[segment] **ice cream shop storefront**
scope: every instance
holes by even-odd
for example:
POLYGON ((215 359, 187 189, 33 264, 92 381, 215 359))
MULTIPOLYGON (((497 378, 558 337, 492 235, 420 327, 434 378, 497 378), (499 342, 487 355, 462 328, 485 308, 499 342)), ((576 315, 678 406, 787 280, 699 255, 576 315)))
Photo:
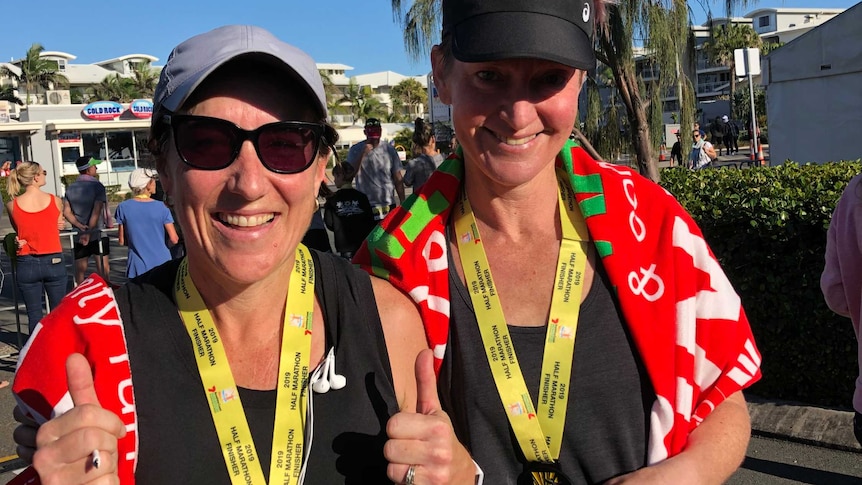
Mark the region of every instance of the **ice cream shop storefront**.
POLYGON ((139 166, 153 167, 152 158, 147 149, 148 135, 153 102, 146 100, 137 100, 131 103, 118 103, 111 101, 100 101, 84 105, 48 106, 32 106, 20 115, 23 120, 26 116, 28 123, 41 122, 45 134, 33 136, 32 151, 33 160, 39 162, 52 173, 56 188, 54 192, 59 194, 63 192, 61 177, 68 175, 76 175, 75 160, 81 156, 90 156, 104 161, 99 166, 99 178, 106 186, 117 185, 122 190, 126 189, 130 172, 139 166))

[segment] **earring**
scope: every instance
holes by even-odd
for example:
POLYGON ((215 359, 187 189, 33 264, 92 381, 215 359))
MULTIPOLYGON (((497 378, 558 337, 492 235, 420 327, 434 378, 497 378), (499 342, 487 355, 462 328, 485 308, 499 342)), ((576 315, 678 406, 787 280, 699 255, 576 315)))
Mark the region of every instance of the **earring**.
POLYGON ((317 197, 314 198, 315 204, 315 211, 319 211, 321 207, 320 204, 319 198, 317 197))

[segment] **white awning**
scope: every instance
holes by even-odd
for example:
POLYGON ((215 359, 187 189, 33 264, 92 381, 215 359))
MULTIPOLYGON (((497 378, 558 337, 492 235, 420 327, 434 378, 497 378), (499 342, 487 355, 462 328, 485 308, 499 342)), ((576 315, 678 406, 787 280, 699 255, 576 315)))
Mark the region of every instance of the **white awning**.
POLYGON ((94 121, 72 120, 46 121, 46 131, 50 133, 57 133, 71 131, 79 131, 98 130, 109 131, 120 130, 124 131, 133 130, 148 130, 150 127, 150 119, 123 120, 105 121, 98 122, 94 121))
POLYGON ((8 123, 0 123, 0 134, 19 133, 24 133, 33 134, 42 129, 42 122, 10 122, 8 123))

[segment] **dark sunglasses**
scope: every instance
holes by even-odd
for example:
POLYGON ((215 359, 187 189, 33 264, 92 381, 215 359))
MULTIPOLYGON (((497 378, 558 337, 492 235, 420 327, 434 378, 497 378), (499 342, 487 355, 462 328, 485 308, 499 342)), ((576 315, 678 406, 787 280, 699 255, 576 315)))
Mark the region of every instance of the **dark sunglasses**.
POLYGON ((299 173, 310 167, 317 155, 324 129, 324 124, 295 121, 280 121, 263 125, 253 130, 245 130, 231 122, 223 119, 203 116, 173 114, 164 116, 163 120, 171 126, 176 149, 183 162, 194 168, 204 170, 219 170, 228 167, 237 158, 243 143, 247 140, 251 141, 262 164, 270 171, 281 174, 299 173))

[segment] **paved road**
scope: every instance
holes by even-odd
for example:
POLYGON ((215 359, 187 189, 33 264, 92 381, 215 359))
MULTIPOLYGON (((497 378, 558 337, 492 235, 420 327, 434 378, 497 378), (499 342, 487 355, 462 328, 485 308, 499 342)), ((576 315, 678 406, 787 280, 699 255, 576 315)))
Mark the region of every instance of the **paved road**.
POLYGON ((726 484, 733 485, 811 484, 816 485, 862 485, 862 454, 802 444, 790 441, 754 436, 749 445, 746 459, 743 465, 726 484))

